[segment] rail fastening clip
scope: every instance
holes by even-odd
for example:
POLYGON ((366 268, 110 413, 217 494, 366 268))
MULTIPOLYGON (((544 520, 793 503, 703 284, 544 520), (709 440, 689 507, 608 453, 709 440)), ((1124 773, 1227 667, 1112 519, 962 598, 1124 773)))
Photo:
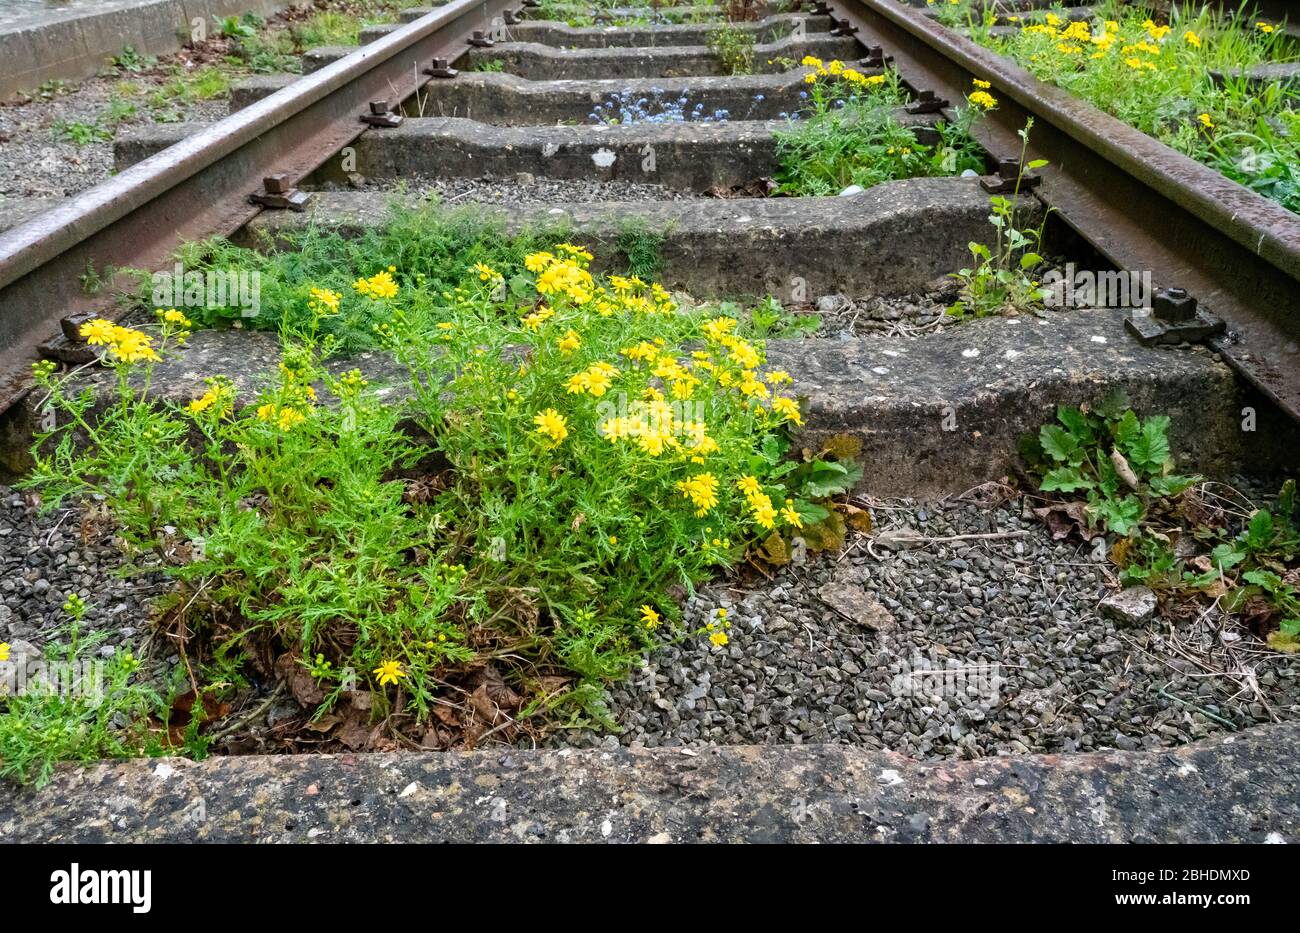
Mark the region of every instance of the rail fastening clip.
POLYGON ((1131 314, 1125 317, 1125 327, 1145 346, 1196 343, 1224 331, 1226 326, 1223 320, 1199 308, 1196 300, 1184 288, 1172 287, 1155 292, 1150 314, 1131 314))
POLYGON ((263 191, 248 195, 250 202, 271 209, 285 209, 301 212, 305 210, 312 198, 311 194, 300 190, 293 186, 287 173, 279 173, 263 179, 263 191))

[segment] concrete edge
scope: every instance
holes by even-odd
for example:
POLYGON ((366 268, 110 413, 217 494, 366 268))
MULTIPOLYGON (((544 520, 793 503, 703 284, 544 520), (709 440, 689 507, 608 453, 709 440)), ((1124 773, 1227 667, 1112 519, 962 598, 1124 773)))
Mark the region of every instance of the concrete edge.
POLYGON ((242 842, 391 843, 395 842, 730 843, 1293 843, 1300 835, 1300 783, 1291 764, 1300 752, 1300 724, 1264 726, 1170 750, 1030 756, 919 763, 894 753, 845 746, 743 746, 685 749, 448 752, 141 760, 63 767, 41 792, 0 787, 0 841, 117 843, 242 842))

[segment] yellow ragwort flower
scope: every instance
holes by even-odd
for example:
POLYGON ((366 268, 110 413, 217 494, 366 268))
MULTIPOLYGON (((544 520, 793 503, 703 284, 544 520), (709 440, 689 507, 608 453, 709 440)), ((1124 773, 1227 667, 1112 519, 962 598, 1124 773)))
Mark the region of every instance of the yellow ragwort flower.
POLYGON ((399 680, 407 676, 401 667, 400 663, 394 660, 384 660, 373 672, 377 679, 380 686, 393 685, 398 684, 399 680))
POLYGON ((536 426, 536 433, 540 434, 549 438, 553 447, 559 445, 568 435, 567 421, 560 413, 553 408, 548 408, 534 415, 533 421, 536 426))

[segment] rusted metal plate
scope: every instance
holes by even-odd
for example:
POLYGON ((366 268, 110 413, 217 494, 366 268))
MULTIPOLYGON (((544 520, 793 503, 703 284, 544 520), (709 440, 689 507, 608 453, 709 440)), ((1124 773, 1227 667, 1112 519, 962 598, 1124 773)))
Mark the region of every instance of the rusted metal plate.
POLYGON ((1021 142, 1017 134, 1031 114, 1035 121, 1027 158, 1050 160, 1038 194, 1074 229, 1120 270, 1149 271, 1156 287, 1182 287, 1198 299, 1204 308, 1228 321, 1229 333, 1213 343, 1231 365, 1294 418, 1300 416, 1300 216, 1203 166, 1063 90, 1039 81, 1019 66, 936 23, 921 10, 889 0, 835 0, 835 14, 858 26, 857 38, 868 45, 883 45, 908 83, 959 102, 971 90, 973 78, 989 81, 1000 104, 981 124, 981 141, 997 159, 1020 155, 1021 142))
POLYGON ((126 268, 154 270, 164 267, 177 247, 184 242, 233 233, 261 210, 247 200, 266 176, 284 172, 294 179, 306 176, 368 129, 360 119, 374 99, 401 101, 431 80, 420 72, 435 56, 454 60, 463 53, 474 30, 490 30, 493 18, 518 5, 518 0, 456 0, 205 129, 201 133, 135 165, 114 178, 0 235, 0 411, 7 409, 25 391, 36 346, 58 332, 62 316, 101 307, 104 301, 82 293, 81 278, 87 269, 126 268))

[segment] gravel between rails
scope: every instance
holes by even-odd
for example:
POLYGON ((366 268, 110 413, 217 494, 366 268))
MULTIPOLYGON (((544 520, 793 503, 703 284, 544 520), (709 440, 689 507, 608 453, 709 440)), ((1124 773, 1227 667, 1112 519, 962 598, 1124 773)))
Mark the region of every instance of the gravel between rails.
MULTIPOLYGON (((684 606, 685 637, 654 652, 628 680, 610 689, 610 709, 622 733, 555 732, 543 741, 551 747, 844 743, 891 749, 920 759, 1171 746, 1265 722, 1300 719, 1300 659, 1269 651, 1246 635, 1233 650, 1236 672, 1221 664, 1225 650, 1217 618, 1122 628, 1096 612, 1110 575, 1080 544, 1054 541, 1037 520, 1023 519, 1015 502, 995 509, 962 503, 897 500, 875 506, 877 530, 908 527, 930 537, 991 534, 996 537, 893 548, 856 536, 846 551, 778 569, 769 581, 751 572, 708 584, 684 606), (893 617, 890 632, 869 629, 821 600, 828 582, 854 589, 875 618, 893 617), (716 619, 719 607, 728 609, 729 644, 719 648, 698 632, 716 619), (965 688, 939 683, 927 670, 971 670, 965 688)), ((169 589, 161 573, 120 576, 126 559, 103 526, 85 522, 80 508, 60 508, 40 516, 29 494, 0 485, 0 637, 21 653, 57 641, 68 619, 59 607, 74 590, 91 604, 87 628, 107 634, 100 653, 140 647, 149 632, 149 601, 169 589)), ((153 646, 151 667, 165 673, 179 662, 153 646)))
POLYGON ((424 198, 440 198, 443 203, 450 205, 466 203, 535 204, 592 203, 606 201, 639 202, 691 200, 705 197, 700 193, 669 189, 658 185, 616 181, 555 179, 527 175, 516 178, 440 178, 424 176, 410 176, 397 179, 362 180, 350 186, 323 184, 319 190, 361 190, 379 192, 407 192, 417 194, 424 198))
MULTIPOLYGON (((56 136, 58 122, 108 125, 108 114, 114 86, 126 81, 141 89, 128 100, 136 106, 136 114, 111 129, 113 136, 149 122, 147 100, 150 87, 164 82, 164 77, 127 74, 89 79, 74 90, 48 99, 39 99, 0 107, 0 211, 5 197, 69 197, 107 180, 114 172, 112 137, 79 145, 56 136)), ((175 115, 184 121, 213 122, 226 115, 228 100, 224 97, 174 106, 175 115)))
POLYGON ((40 648, 57 639, 69 620, 61 608, 68 595, 75 592, 89 604, 85 628, 107 634, 99 652, 107 657, 120 646, 138 646, 149 631, 149 601, 170 588, 161 574, 144 574, 125 577, 119 573, 128 561, 113 541, 112 531, 82 518, 86 513, 79 507, 55 508, 42 516, 31 493, 0 485, 0 641, 28 644, 40 648))
POLYGON ((1220 624, 1214 617, 1175 625, 1162 619, 1137 628, 1122 628, 1096 611, 1110 575, 1081 544, 1054 541, 1037 520, 1021 519, 1017 502, 992 510, 977 505, 899 501, 876 510, 878 528, 911 528, 929 536, 1024 532, 1020 536, 944 543, 893 551, 860 539, 848 551, 780 569, 769 582, 755 575, 708 585, 685 605, 685 629, 696 632, 728 608, 730 643, 718 648, 702 635, 690 635, 649 655, 645 667, 611 690, 611 711, 624 730, 619 736, 585 732, 549 737, 548 744, 658 746, 729 744, 853 743, 923 759, 1170 746, 1268 721, 1300 718, 1300 660, 1270 651, 1246 635, 1235 655, 1250 672, 1232 676, 1211 675, 1192 658, 1223 657, 1220 624), (829 581, 865 589, 894 620, 894 631, 876 632, 831 609, 817 594, 829 581), (908 675, 927 668, 969 671, 966 689, 940 686, 937 674, 908 675))

